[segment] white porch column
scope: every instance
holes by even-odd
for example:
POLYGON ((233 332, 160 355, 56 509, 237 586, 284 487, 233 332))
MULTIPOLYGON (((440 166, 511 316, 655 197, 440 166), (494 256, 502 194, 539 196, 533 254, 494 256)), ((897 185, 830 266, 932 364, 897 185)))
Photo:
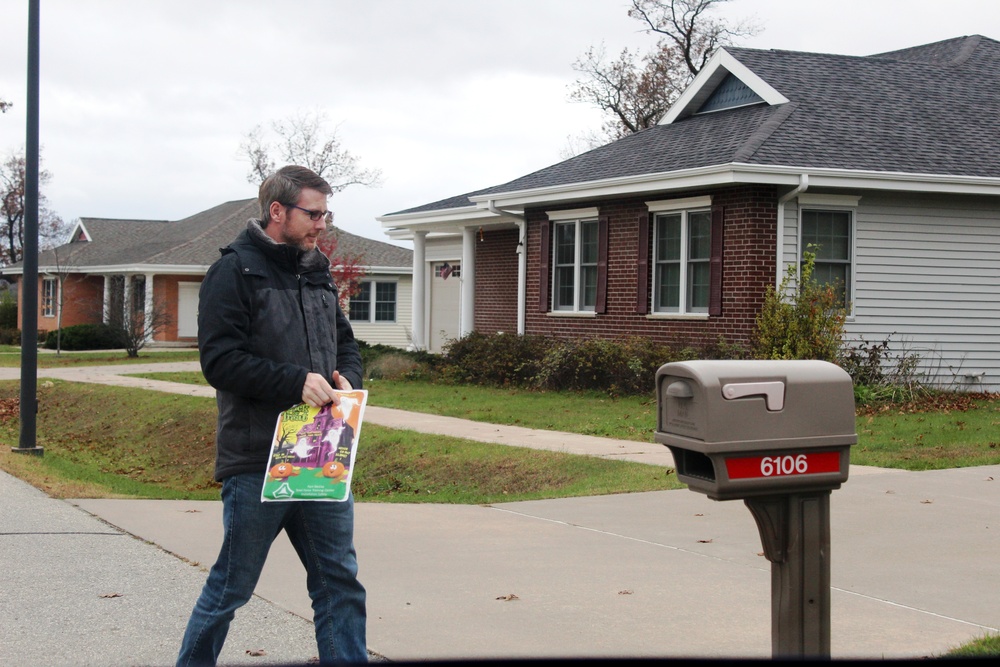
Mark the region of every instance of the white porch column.
POLYGON ((132 276, 129 274, 124 274, 123 287, 122 322, 131 322, 133 317, 132 304, 132 295, 133 287, 132 276))
POLYGON ((475 301, 474 297, 475 285, 475 241, 476 227, 464 227, 462 239, 461 290, 460 325, 459 337, 463 337, 474 331, 474 313, 475 301))
POLYGON ((426 328, 428 320, 427 316, 426 281, 427 268, 426 263, 426 241, 427 231, 414 232, 413 245, 412 272, 412 294, 411 299, 412 323, 411 344, 415 350, 427 350, 426 328))
POLYGON ((144 275, 145 281, 144 285, 145 289, 144 302, 145 307, 144 312, 144 321, 146 332, 146 340, 151 342, 153 333, 150 324, 154 322, 153 305, 153 284, 154 274, 148 273, 144 275))
POLYGON ((109 322, 110 316, 109 308, 111 292, 112 276, 107 274, 103 275, 103 287, 102 318, 102 323, 106 324, 109 322))

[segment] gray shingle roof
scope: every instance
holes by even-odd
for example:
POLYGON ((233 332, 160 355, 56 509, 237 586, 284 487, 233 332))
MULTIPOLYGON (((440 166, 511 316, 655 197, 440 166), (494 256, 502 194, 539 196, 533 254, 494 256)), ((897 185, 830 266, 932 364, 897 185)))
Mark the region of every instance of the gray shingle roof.
MULTIPOLYGON (((219 249, 229 244, 245 227, 249 219, 259 217, 259 208, 256 198, 227 202, 178 221, 123 220, 94 218, 81 218, 81 223, 90 235, 91 241, 70 243, 39 253, 39 267, 70 267, 82 269, 109 266, 176 266, 207 267, 220 257, 219 249)), ((411 268, 413 251, 338 230, 339 236, 338 254, 359 256, 361 263, 368 266, 411 268)))
POLYGON ((865 57, 772 50, 726 48, 728 52, 790 101, 777 106, 756 105, 688 117, 643 131, 504 184, 398 212, 413 213, 466 206, 470 195, 496 194, 735 163, 777 166, 1000 178, 1000 42, 980 36, 971 36, 865 57))

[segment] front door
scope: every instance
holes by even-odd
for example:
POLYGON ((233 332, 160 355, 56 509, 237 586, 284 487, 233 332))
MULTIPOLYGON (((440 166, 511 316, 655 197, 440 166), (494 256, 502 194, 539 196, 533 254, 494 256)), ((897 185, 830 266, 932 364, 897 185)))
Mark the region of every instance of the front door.
POLYGON ((197 320, 199 298, 200 282, 179 282, 178 287, 177 338, 196 338, 198 333, 197 320))
POLYGON ((439 353, 448 342, 459 337, 460 327, 461 283, 461 267, 459 261, 449 262, 433 262, 430 297, 429 338, 429 351, 439 353))

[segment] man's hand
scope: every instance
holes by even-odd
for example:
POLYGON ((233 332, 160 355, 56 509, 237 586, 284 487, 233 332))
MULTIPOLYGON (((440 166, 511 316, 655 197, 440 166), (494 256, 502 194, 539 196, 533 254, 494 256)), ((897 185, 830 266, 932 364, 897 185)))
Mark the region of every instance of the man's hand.
POLYGON ((337 371, 334 371, 332 376, 333 382, 337 389, 347 391, 353 390, 353 387, 349 381, 337 371))
POLYGON ((321 407, 332 402, 338 406, 340 401, 335 392, 334 386, 339 390, 352 390, 353 388, 350 382, 338 372, 334 371, 332 378, 333 386, 321 375, 317 373, 308 373, 302 391, 302 401, 312 407, 321 407))

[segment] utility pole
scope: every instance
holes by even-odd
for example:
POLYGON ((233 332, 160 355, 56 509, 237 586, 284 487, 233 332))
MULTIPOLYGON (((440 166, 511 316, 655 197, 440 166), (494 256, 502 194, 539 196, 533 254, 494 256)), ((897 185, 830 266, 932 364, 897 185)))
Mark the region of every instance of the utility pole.
POLYGON ((28 46, 26 148, 25 203, 24 219, 23 266, 21 298, 22 319, 21 358, 20 417, 21 429, 18 447, 11 449, 15 452, 42 455, 44 450, 36 443, 37 389, 37 331, 38 309, 38 205, 39 183, 39 70, 40 0, 29 0, 28 27, 28 46))

